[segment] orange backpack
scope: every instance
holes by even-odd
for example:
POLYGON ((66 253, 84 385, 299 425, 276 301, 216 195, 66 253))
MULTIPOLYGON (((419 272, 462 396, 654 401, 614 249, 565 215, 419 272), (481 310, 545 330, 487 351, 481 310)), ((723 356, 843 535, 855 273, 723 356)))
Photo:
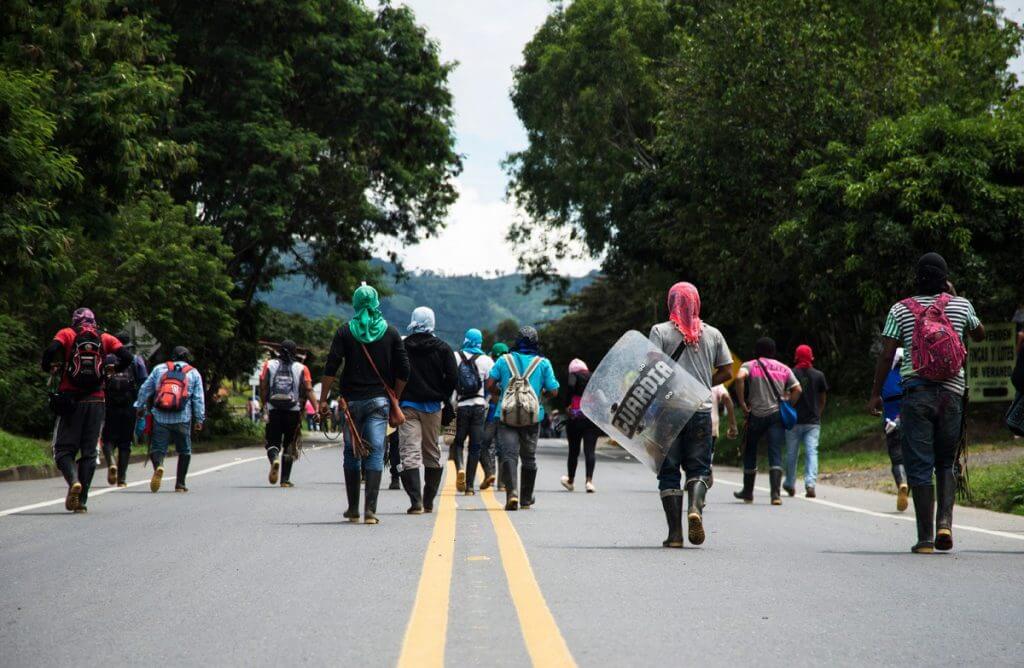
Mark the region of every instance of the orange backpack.
POLYGON ((167 370, 161 379, 154 400, 154 407, 165 412, 179 412, 184 409, 189 398, 188 389, 188 374, 192 368, 189 364, 178 364, 170 360, 167 364, 167 370))

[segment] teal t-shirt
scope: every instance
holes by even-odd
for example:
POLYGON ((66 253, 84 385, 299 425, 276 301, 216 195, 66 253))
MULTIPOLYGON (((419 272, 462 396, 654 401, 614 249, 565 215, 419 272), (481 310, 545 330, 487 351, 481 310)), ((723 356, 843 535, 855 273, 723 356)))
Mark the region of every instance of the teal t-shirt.
MULTIPOLYGON (((543 391, 553 392, 559 390, 559 384, 556 378, 550 361, 543 357, 540 363, 528 380, 540 400, 543 391)), ((504 393, 512 376, 506 357, 502 355, 491 369, 489 376, 499 383, 503 399, 504 393)), ((511 352, 512 356, 520 373, 524 373, 536 355, 511 352)), ((544 416, 544 410, 542 402, 537 420, 542 420, 544 416)))

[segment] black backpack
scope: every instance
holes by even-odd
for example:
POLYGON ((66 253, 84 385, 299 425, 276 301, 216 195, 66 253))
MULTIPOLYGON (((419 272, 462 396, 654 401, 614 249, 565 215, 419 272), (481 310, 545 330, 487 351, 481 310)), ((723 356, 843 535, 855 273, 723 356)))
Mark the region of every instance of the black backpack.
POLYGON ((459 400, 468 399, 479 396, 482 387, 482 383, 479 372, 475 363, 479 355, 475 354, 468 358, 460 350, 459 355, 461 360, 458 369, 456 389, 459 400))
POLYGON ((289 359, 281 358, 275 371, 269 381, 269 402, 272 408, 288 410, 293 409, 299 403, 297 390, 293 373, 293 362, 289 359))
POLYGON ((88 392, 96 391, 101 387, 103 378, 102 369, 102 341, 100 333, 96 329, 89 327, 84 327, 77 330, 66 365, 67 378, 77 389, 88 392))
POLYGON ((134 403, 137 393, 136 383, 133 369, 130 366, 124 370, 115 373, 106 380, 105 393, 107 402, 111 407, 122 408, 126 408, 130 406, 134 403))

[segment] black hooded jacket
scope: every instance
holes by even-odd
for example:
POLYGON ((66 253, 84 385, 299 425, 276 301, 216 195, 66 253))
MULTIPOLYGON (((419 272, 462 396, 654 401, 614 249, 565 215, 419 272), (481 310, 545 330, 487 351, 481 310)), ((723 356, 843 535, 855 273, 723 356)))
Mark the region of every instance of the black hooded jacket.
POLYGON ((403 342, 409 357, 411 371, 407 386, 401 397, 402 401, 421 402, 441 402, 449 400, 456 386, 457 380, 457 367, 454 354, 450 346, 432 334, 419 333, 408 336, 403 342))

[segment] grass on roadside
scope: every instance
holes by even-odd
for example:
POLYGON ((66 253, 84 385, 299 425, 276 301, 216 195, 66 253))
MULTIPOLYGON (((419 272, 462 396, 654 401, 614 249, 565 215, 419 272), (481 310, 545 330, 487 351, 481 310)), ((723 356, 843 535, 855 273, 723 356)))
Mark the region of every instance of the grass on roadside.
POLYGON ((972 505, 1001 512, 1008 512, 1024 516, 1024 459, 1013 462, 989 465, 971 469, 969 473, 973 499, 972 505))
POLYGON ((45 464, 52 462, 50 443, 44 440, 18 436, 0 429, 0 469, 21 465, 40 464, 45 464))

